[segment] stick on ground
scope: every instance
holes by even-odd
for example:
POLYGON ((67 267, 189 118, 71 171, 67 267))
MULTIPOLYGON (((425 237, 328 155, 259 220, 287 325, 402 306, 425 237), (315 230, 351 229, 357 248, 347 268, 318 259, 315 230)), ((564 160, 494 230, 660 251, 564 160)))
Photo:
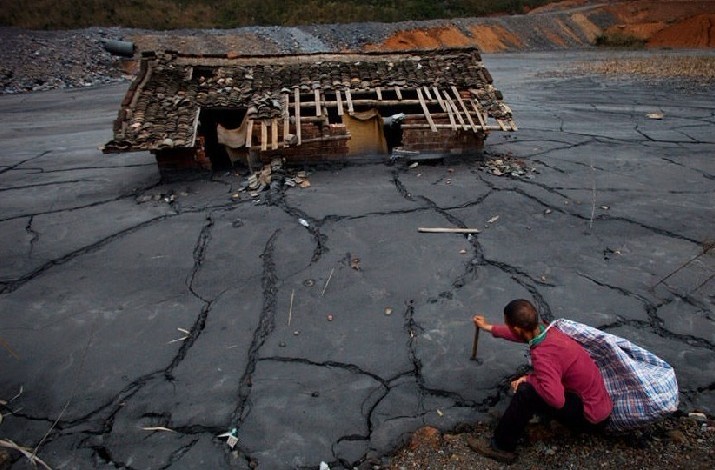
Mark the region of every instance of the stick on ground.
POLYGON ((475 326, 475 331, 472 348, 471 360, 476 360, 477 353, 478 349, 478 340, 479 336, 480 328, 475 326))

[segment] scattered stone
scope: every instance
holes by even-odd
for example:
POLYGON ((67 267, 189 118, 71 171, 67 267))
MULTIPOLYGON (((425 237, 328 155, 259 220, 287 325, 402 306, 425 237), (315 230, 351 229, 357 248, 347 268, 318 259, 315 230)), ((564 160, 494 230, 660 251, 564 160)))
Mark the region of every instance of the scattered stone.
POLYGON ((486 159, 482 164, 481 169, 496 176, 507 176, 531 178, 531 173, 536 173, 536 169, 528 166, 524 160, 509 156, 501 156, 500 158, 490 159, 486 159))
POLYGON ((441 447, 442 441, 441 435, 439 430, 433 427, 426 426, 419 429, 413 434, 410 440, 409 448, 413 450, 417 449, 430 448, 436 451, 441 447))

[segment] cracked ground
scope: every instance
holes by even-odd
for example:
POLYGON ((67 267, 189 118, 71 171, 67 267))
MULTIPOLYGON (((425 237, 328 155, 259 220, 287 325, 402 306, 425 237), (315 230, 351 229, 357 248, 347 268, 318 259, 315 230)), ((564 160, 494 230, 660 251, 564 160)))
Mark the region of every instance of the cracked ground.
MULTIPOLYGON (((507 402, 506 383, 526 367, 525 348, 482 335, 478 361, 470 361, 474 312, 499 322, 503 306, 513 298, 532 298, 547 321, 565 316, 628 338, 659 355, 675 367, 681 392, 680 410, 715 413, 715 99, 712 89, 579 76, 548 78, 576 61, 608 57, 608 52, 560 53, 485 56, 485 62, 513 110, 520 130, 514 134, 493 133, 486 142, 486 158, 519 158, 536 170, 527 177, 497 176, 483 170, 478 159, 461 158, 415 168, 377 163, 309 169, 312 187, 262 193, 259 201, 231 198, 243 180, 232 173, 161 180, 151 154, 103 156, 96 148, 107 141, 125 86, 0 97, 0 399, 4 400, 0 437, 32 449, 53 468, 317 468, 322 460, 334 468, 349 468, 390 455, 415 429, 428 424, 447 431, 460 423, 484 420, 507 402), (475 236, 418 233, 417 227, 468 227, 482 230, 475 236), (232 450, 219 435, 235 428, 238 442, 232 450), (648 113, 663 113, 661 120, 647 118, 648 113)), ((16 469, 30 466, 20 454, 13 454, 16 469)))

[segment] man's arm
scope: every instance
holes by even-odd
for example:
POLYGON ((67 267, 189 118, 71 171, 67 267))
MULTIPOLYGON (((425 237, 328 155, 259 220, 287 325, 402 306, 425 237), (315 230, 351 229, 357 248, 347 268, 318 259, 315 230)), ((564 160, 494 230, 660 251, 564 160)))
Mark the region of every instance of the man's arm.
POLYGON ((473 321, 476 327, 480 328, 491 333, 492 336, 516 342, 523 343, 524 341, 513 333, 507 326, 503 325, 492 325, 487 322, 484 316, 478 314, 473 316, 473 321))
POLYGON ((483 315, 478 314, 473 316, 473 321, 476 327, 484 330, 490 332, 492 331, 492 325, 488 323, 483 315))

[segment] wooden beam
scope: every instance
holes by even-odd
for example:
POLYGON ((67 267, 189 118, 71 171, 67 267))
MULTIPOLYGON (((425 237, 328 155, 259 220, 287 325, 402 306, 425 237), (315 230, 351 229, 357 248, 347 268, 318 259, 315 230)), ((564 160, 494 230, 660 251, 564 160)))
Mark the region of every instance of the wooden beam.
POLYGON ((461 115, 461 113, 447 91, 444 91, 444 97, 449 108, 451 108, 460 124, 464 129, 464 130, 468 130, 470 128, 466 125, 465 121, 461 115))
MULTIPOLYGON (((432 128, 432 126, 428 124, 422 124, 416 123, 414 124, 405 124, 401 125, 401 129, 421 129, 432 128)), ((454 129, 454 127, 450 124, 434 124, 437 129, 454 129)), ((497 130, 504 130, 500 127, 496 126, 485 126, 479 129, 484 131, 497 130)))
POLYGON ((267 150, 267 138, 268 140, 267 132, 267 128, 266 121, 262 119, 261 122, 261 144, 260 142, 261 151, 263 151, 267 150))
POLYGON ((271 146, 273 150, 277 149, 278 147, 278 138, 279 134, 278 123, 278 119, 274 117, 271 123, 271 146))
POLYGON ((456 86, 453 86, 451 89, 462 108, 465 114, 474 133, 477 133, 478 131, 474 122, 466 105, 462 99, 456 86))
MULTIPOLYGON (((448 115, 452 129, 456 131, 457 127, 456 122, 453 115, 452 110, 448 103, 447 104, 445 100, 444 104, 444 108, 448 115)), ((435 89, 437 93, 437 96, 440 96, 441 101, 441 97, 438 90, 435 89)))
POLYGON ((423 97, 421 89, 417 87, 418 98, 422 107, 425 116, 431 128, 432 132, 437 132, 437 128, 434 123, 431 116, 423 97))
POLYGON ((283 130, 283 140, 287 142, 290 131, 290 96, 287 92, 284 96, 285 102, 284 110, 283 115, 284 119, 283 130))
POLYGON ((354 111, 351 93, 350 89, 346 89, 345 91, 348 104, 348 110, 351 115, 354 111))
POLYGON ((484 123, 485 123, 485 125, 488 120, 488 113, 482 108, 480 104, 476 99, 475 99, 470 100, 470 101, 476 112, 479 120, 484 123))
MULTIPOLYGON (((307 139, 303 140, 303 144, 318 142, 329 141, 350 140, 351 136, 349 135, 337 135, 335 136, 326 136, 317 138, 307 139)), ((287 147, 284 143, 280 143, 279 148, 287 147)), ((255 146, 251 149, 257 149, 261 148, 261 146, 255 146)))
POLYGON ((437 87, 432 87, 441 108, 446 112, 447 111, 447 107, 442 98, 437 87))
POLYGON ((400 101, 402 100, 402 96, 400 88, 397 86, 395 86, 394 89, 396 93, 398 101, 400 101))
POLYGON ((316 116, 321 116, 322 112, 322 107, 320 97, 320 90, 315 88, 314 93, 314 100, 316 112, 316 116))
POLYGON ((377 95, 378 101, 382 101, 382 97, 381 88, 377 86, 375 90, 377 95))
POLYGON ((300 92, 298 86, 294 90, 294 94, 295 98, 294 103, 295 108, 294 113, 296 125, 297 142, 299 146, 301 143, 301 136, 300 113, 300 92))
POLYGON ((429 89, 427 86, 424 86, 423 88, 424 92, 424 96, 429 100, 431 100, 433 99, 429 89))
POLYGON ((343 104, 340 90, 336 90, 336 96, 337 104, 338 116, 343 116, 344 114, 343 104))
POLYGON ((252 146, 252 142, 253 126, 254 122, 253 120, 249 120, 247 124, 247 134, 245 146, 249 148, 252 146))
POLYGON ((435 228, 427 227, 419 227, 417 232, 426 233, 447 233, 470 234, 476 234, 480 233, 480 230, 475 228, 451 228, 433 227, 435 228))
POLYGON ((486 122, 482 115, 482 114, 479 108, 472 98, 471 100, 470 98, 469 102, 472 106, 479 122, 480 124, 483 128, 486 126, 486 122))

